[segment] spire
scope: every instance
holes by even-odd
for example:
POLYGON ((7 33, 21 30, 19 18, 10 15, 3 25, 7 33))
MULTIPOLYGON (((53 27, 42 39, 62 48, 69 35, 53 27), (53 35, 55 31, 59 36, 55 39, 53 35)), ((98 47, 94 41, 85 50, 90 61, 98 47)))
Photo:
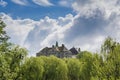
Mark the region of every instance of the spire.
POLYGON ((56 47, 58 47, 58 42, 56 40, 56 47))

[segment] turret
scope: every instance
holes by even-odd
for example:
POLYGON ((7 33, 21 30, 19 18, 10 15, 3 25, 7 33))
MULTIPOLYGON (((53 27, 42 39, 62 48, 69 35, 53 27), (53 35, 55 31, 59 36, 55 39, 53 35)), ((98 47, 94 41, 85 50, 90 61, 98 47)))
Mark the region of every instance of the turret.
POLYGON ((58 42, 56 40, 56 47, 58 47, 58 42))

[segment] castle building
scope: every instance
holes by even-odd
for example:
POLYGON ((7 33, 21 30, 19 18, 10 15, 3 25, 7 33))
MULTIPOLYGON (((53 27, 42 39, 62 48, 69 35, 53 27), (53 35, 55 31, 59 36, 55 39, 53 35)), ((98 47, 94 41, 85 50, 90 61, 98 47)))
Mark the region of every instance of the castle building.
POLYGON ((63 43, 60 47, 58 44, 58 43, 57 41, 55 46, 54 44, 52 47, 46 47, 41 50, 41 51, 36 54, 36 56, 48 56, 53 55, 59 58, 65 58, 63 57, 69 58, 73 56, 78 54, 78 52, 75 48, 71 48, 70 50, 67 49, 63 43))

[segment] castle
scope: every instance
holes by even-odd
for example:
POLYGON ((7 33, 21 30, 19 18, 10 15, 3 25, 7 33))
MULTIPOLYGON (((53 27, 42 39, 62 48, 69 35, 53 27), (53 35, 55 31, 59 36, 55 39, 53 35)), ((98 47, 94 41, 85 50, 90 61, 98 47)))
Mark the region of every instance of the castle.
POLYGON ((64 57, 68 58, 76 56, 80 51, 80 47, 79 50, 76 50, 74 47, 69 50, 66 48, 64 44, 63 43, 60 47, 58 44, 58 43, 57 41, 55 46, 54 44, 52 47, 46 47, 41 50, 41 51, 36 54, 36 56, 48 56, 53 55, 59 58, 64 58, 64 57))

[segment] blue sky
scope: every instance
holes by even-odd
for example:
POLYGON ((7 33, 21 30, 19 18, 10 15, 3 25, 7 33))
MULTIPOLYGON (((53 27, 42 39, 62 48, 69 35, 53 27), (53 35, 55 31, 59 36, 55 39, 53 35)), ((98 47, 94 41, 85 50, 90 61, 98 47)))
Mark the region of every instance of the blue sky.
POLYGON ((50 46, 56 42, 57 40, 60 44, 64 43, 69 49, 74 46, 77 48, 81 47, 81 50, 86 50, 94 52, 100 51, 100 47, 103 42, 105 38, 109 36, 113 38, 120 43, 120 0, 69 0, 0 0, 0 15, 5 23, 7 24, 6 30, 8 34, 11 38, 10 41, 16 44, 18 44, 28 49, 29 53, 30 56, 34 56, 36 52, 40 51, 43 47, 50 46))
MULTIPOLYGON (((64 7, 59 4, 60 1, 59 0, 55 1, 57 0, 51 0, 51 2, 49 2, 53 5, 48 5, 42 4, 44 5, 39 5, 32 1, 33 0, 26 1, 28 0, 19 0, 18 1, 17 3, 17 0, 13 1, 15 0, 4 0, 7 2, 6 5, 7 6, 0 7, 1 12, 3 12, 7 14, 10 14, 14 19, 19 18, 23 19, 28 18, 36 20, 40 20, 38 19, 43 18, 46 16, 48 16, 52 18, 56 18, 60 16, 65 16, 65 15, 70 13, 74 15, 75 15, 75 12, 71 9, 73 8, 68 7, 64 7), (20 1, 25 4, 22 4, 20 3, 19 2, 19 1, 20 1), (25 3, 24 1, 25 1, 27 2, 25 3)), ((0 2, 5 1, 3 0, 0 2)))

